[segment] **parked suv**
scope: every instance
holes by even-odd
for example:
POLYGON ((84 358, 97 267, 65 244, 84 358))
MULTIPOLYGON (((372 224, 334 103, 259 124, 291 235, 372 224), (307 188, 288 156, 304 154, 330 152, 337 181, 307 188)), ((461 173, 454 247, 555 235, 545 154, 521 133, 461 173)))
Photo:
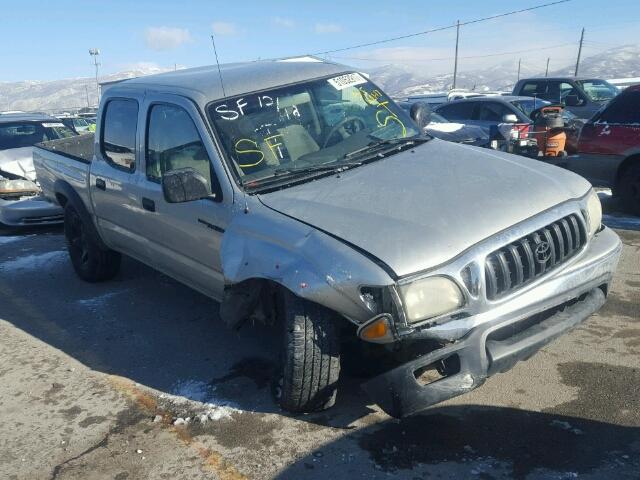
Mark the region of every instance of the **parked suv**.
POLYGON ((602 226, 600 200, 586 180, 572 173, 538 161, 431 138, 377 86, 347 66, 324 61, 287 59, 198 68, 123 81, 103 92, 96 135, 54 141, 33 152, 37 171, 46 196, 65 208, 65 232, 72 266, 81 279, 104 282, 117 274, 123 252, 220 301, 220 318, 232 328, 257 322, 273 325, 281 340, 273 382, 275 399, 286 410, 306 412, 330 407, 336 401, 342 341, 370 345, 360 363, 373 374, 363 387, 391 415, 405 416, 481 385, 488 376, 504 371, 585 320, 604 304, 622 246, 615 232, 602 226))
POLYGON ((620 92, 618 88, 612 85, 605 80, 588 78, 563 77, 547 78, 539 78, 521 79, 516 84, 513 90, 513 95, 536 97, 550 102, 563 104, 565 108, 580 118, 589 119, 620 92))
POLYGON ((606 108, 585 124, 582 128, 577 147, 578 154, 562 160, 560 165, 580 174, 596 185, 612 188, 615 194, 620 196, 626 209, 640 216, 640 84, 626 89, 608 104, 606 108))

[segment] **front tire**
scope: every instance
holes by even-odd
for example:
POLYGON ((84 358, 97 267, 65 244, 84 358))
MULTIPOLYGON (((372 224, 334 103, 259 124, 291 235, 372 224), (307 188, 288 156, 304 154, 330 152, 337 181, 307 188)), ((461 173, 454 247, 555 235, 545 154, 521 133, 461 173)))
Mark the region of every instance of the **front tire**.
POLYGON ((627 212, 637 215, 640 215, 640 159, 637 160, 624 170, 620 179, 619 184, 618 192, 621 198, 623 207, 627 212))
POLYGON ((334 314, 320 305, 304 300, 287 291, 283 291, 278 311, 284 335, 280 366, 275 380, 274 393, 276 400, 283 409, 297 413, 305 413, 322 410, 332 407, 335 403, 340 367, 338 324, 334 314))
POLYGON ((93 283, 112 279, 119 271, 121 260, 120 253, 110 250, 101 249, 88 230, 91 226, 85 224, 74 206, 67 204, 64 211, 64 231, 70 258, 74 269, 78 276, 84 280, 93 283))

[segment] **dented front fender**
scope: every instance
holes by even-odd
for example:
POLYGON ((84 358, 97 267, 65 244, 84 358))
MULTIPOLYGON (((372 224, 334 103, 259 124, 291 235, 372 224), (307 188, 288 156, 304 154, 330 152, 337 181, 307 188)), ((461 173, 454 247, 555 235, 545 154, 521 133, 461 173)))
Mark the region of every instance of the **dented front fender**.
POLYGON ((278 283, 297 295, 322 305, 357 323, 364 321, 373 315, 360 298, 360 287, 365 286, 386 286, 394 283, 388 273, 368 257, 339 240, 312 227, 268 209, 261 208, 236 217, 224 234, 221 249, 223 273, 227 287, 251 279, 266 279, 278 283))

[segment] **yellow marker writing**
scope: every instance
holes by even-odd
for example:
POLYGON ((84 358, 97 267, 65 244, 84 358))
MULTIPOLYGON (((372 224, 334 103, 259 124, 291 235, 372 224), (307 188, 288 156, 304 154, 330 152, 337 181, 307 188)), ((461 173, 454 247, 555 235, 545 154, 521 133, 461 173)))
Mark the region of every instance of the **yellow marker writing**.
POLYGON ((260 154, 259 160, 256 162, 248 164, 246 163, 238 163, 240 168, 248 168, 256 166, 260 164, 264 159, 264 154, 259 148, 257 143, 253 140, 245 138, 237 140, 234 146, 235 151, 238 155, 255 154, 260 154), (253 148, 248 148, 240 149, 240 143, 246 143, 250 144, 253 148))
POLYGON ((283 145, 278 138, 282 139, 283 135, 281 134, 277 134, 264 138, 264 140, 276 160, 284 159, 281 148, 283 145))

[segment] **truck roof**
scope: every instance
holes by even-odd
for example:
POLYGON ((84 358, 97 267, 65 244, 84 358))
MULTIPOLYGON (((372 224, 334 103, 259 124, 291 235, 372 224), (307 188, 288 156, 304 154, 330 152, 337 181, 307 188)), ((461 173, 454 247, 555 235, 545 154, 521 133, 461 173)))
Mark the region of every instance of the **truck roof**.
POLYGON ((527 81, 558 81, 571 80, 576 81, 595 80, 599 80, 599 77, 590 76, 592 77, 586 76, 580 76, 576 77, 574 76, 568 75, 566 76, 544 77, 529 77, 520 79, 518 82, 519 83, 527 81))
POLYGON ((355 70, 344 65, 326 61, 313 57, 300 57, 294 58, 224 64, 220 64, 220 72, 224 85, 224 94, 221 84, 217 65, 213 65, 180 70, 125 80, 112 88, 144 87, 156 89, 166 87, 192 90, 200 93, 210 100, 215 100, 260 90, 267 89, 320 77, 355 70))

